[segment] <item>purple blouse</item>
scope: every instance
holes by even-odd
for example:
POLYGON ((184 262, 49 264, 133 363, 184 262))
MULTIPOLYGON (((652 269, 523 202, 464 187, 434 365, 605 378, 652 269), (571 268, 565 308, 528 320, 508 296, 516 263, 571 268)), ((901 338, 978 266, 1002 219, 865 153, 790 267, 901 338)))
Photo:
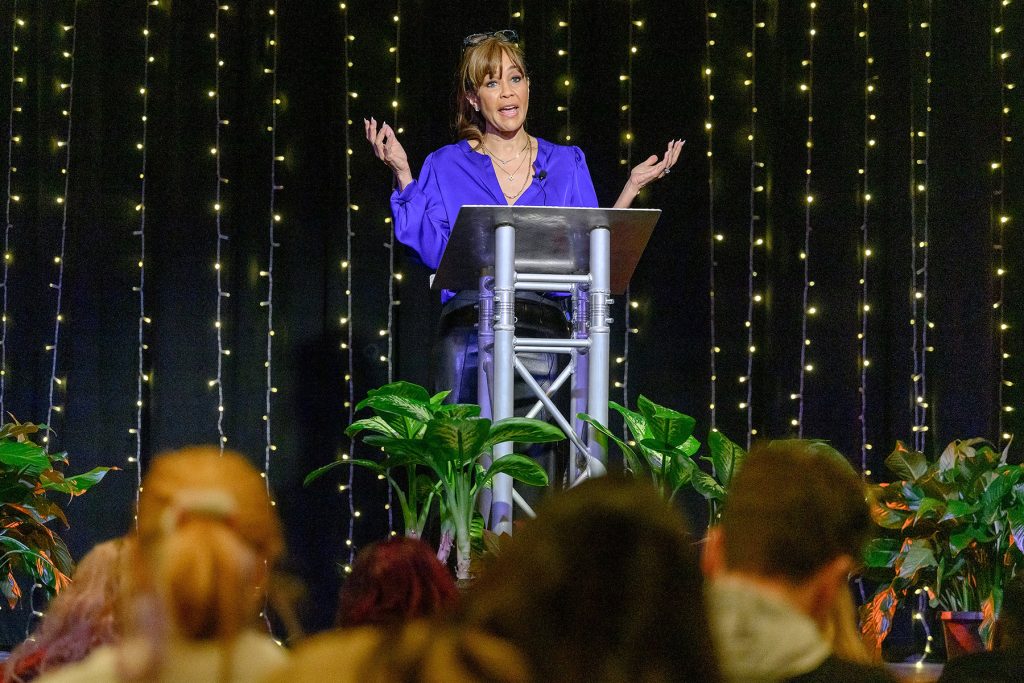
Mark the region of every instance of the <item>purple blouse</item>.
MULTIPOLYGON (((426 158, 418 179, 414 180, 400 192, 396 190, 391 197, 395 233, 398 240, 416 250, 425 265, 434 269, 438 267, 459 209, 464 205, 507 205, 489 158, 473 151, 466 139, 457 143, 440 148, 426 158)), ((578 147, 557 145, 538 138, 537 158, 534 164, 536 175, 531 184, 517 199, 515 204, 529 206, 598 207, 597 198, 583 153, 578 147)))

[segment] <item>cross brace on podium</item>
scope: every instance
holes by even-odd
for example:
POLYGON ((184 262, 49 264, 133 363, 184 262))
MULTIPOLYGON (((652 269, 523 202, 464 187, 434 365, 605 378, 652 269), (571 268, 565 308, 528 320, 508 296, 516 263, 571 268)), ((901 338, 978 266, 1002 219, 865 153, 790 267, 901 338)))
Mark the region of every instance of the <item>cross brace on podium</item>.
MULTIPOLYGON (((611 295, 624 293, 661 212, 655 209, 611 209, 517 206, 465 206, 460 210, 432 284, 433 289, 476 289, 479 295, 478 358, 478 399, 482 415, 496 421, 513 415, 513 392, 516 373, 538 398, 530 417, 545 409, 570 440, 569 485, 604 474, 607 454, 592 432, 585 442, 583 426, 575 416, 581 411, 607 425, 611 295), (570 293, 573 329, 569 338, 522 338, 515 335, 515 291, 570 293), (570 361, 548 389, 541 387, 517 356, 518 352, 567 354, 570 361), (569 380, 570 386, 570 418, 565 418, 550 397, 569 380)), ((514 489, 511 478, 501 473, 494 478, 489 525, 496 533, 511 533, 513 501, 532 517, 533 511, 514 489)), ((496 460, 512 452, 511 442, 496 444, 491 455, 496 460)))

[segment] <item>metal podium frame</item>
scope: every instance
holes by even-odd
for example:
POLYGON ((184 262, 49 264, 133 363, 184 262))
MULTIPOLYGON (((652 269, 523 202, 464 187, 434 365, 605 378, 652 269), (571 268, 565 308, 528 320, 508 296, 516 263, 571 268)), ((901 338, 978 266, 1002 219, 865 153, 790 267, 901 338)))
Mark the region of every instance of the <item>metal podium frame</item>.
MULTIPOLYGON (((538 399, 529 417, 545 409, 570 439, 569 481, 572 486, 588 477, 604 475, 607 454, 592 432, 584 444, 582 424, 574 415, 584 411, 603 424, 608 423, 609 315, 610 295, 624 293, 661 212, 657 209, 612 209, 518 206, 465 206, 460 210, 432 284, 432 289, 477 289, 479 293, 478 354, 478 398, 482 415, 497 420, 513 416, 513 383, 517 372, 538 399), (516 338, 515 333, 515 291, 570 292, 572 307, 572 332, 569 338, 516 338), (569 363, 550 387, 542 388, 515 354, 520 351, 569 354, 569 363), (570 379, 570 420, 561 414, 550 397, 570 379)), ((499 533, 511 533, 513 500, 530 516, 534 513, 514 490, 510 476, 498 474, 493 482, 489 527, 499 533)), ((494 460, 512 452, 511 442, 496 445, 492 452, 494 460)))

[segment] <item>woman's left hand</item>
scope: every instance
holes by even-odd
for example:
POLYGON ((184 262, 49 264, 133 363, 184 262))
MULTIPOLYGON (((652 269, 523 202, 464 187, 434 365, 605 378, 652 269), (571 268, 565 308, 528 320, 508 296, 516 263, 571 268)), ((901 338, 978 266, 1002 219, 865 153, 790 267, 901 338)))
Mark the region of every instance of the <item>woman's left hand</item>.
POLYGON ((650 183, 669 174, 671 169, 677 161, 686 140, 673 140, 669 142, 664 156, 659 160, 657 155, 652 155, 631 170, 628 184, 632 185, 634 190, 638 191, 650 183))

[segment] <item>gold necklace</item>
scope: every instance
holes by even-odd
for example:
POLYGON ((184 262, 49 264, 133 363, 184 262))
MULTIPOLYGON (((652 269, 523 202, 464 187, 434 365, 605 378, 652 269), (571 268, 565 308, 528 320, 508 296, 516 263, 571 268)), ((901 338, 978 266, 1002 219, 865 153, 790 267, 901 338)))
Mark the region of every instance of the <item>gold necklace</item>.
MULTIPOLYGON (((511 195, 507 194, 503 190, 502 193, 508 200, 514 200, 524 192, 530 180, 530 175, 528 172, 524 177, 523 185, 520 187, 519 191, 511 195)), ((532 142, 530 145, 531 149, 527 158, 532 158, 533 154, 532 149, 532 142)), ((508 181, 512 181, 512 176, 510 176, 508 181)))
POLYGON ((510 174, 508 174, 507 170, 503 168, 501 173, 506 174, 509 182, 513 181, 515 177, 522 168, 527 159, 529 159, 532 155, 532 149, 531 154, 521 160, 519 164, 515 170, 510 174))
POLYGON ((508 163, 515 159, 520 157, 523 151, 525 151, 531 147, 532 140, 527 135, 527 145, 523 148, 511 158, 507 160, 502 160, 495 155, 488 149, 481 138, 480 145, 483 149, 485 153, 504 167, 508 163))

